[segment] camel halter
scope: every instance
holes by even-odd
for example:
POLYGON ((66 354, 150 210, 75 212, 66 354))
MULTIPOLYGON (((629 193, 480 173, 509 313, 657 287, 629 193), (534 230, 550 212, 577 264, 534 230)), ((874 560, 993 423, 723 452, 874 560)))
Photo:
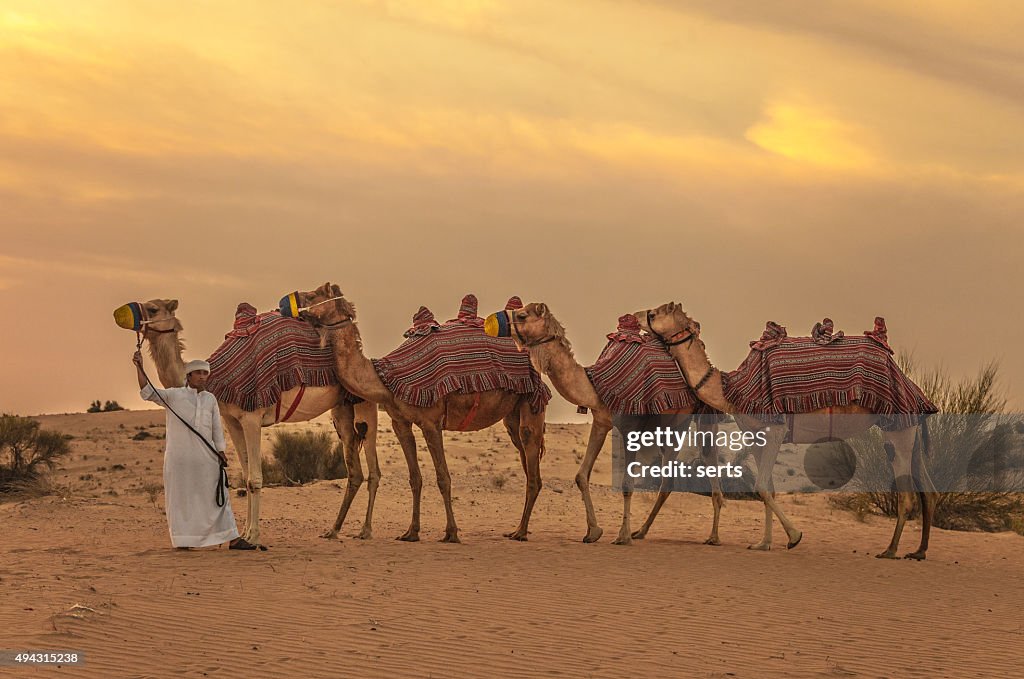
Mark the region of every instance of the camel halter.
MULTIPOLYGON (((666 347, 676 346, 685 343, 692 346, 693 341, 696 339, 696 333, 692 329, 692 325, 681 330, 666 338, 656 331, 653 326, 654 310, 648 309, 646 315, 648 328, 654 336, 658 338, 666 347), (681 334, 689 332, 689 334, 676 340, 681 334)), ((696 385, 691 385, 684 370, 680 367, 680 372, 684 381, 691 390, 696 393, 705 386, 714 373, 716 369, 713 365, 709 365, 708 370, 696 385)))
POLYGON ((654 311, 650 309, 646 311, 647 323, 651 333, 665 345, 669 347, 679 345, 683 343, 692 343, 697 334, 691 330, 691 325, 677 332, 667 338, 664 337, 653 328, 654 311), (689 334, 679 339, 675 339, 687 331, 689 334))
MULTIPOLYGON (((280 300, 279 309, 283 317, 299 318, 301 313, 318 306, 343 299, 343 296, 336 296, 304 306, 300 306, 298 302, 298 293, 294 292, 287 295, 280 300)), ((336 329, 354 322, 352 316, 333 323, 324 323, 314 317, 312 320, 313 325, 329 329, 336 329)))

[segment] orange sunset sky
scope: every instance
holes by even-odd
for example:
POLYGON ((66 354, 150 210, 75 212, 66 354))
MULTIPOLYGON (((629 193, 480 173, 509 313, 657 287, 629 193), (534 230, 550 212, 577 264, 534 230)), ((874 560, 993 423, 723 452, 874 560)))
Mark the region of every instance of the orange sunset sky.
MULTIPOLYGON (((0 259, 0 411, 30 414, 84 410, 94 398, 141 408, 130 359, 135 336, 114 326, 110 312, 125 301, 177 297, 189 358, 209 356, 229 329, 239 300, 270 309, 283 293, 336 281, 359 308, 366 352, 377 357, 396 347, 417 306, 428 305, 441 320, 454 317, 462 294, 474 291, 485 316, 513 294, 546 303, 565 324, 581 364, 593 362, 620 314, 675 299, 700 320, 711 359, 727 370, 737 365, 770 318, 803 335, 825 315, 849 334, 869 329, 876 314, 886 316, 891 343, 961 378, 997 358, 1014 406, 1024 405, 1023 313, 1024 254, 1024 5, 1019 2, 872 0, 797 2, 560 0, 217 2, 4 0, 0 5, 0 259)), ((550 419, 573 420, 575 409, 556 397, 550 419)))

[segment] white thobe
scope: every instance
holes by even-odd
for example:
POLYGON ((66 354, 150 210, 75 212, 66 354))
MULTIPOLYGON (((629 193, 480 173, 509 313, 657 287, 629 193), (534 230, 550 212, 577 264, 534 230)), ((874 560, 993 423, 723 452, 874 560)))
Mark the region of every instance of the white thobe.
MULTIPOLYGON (((224 506, 217 507, 215 491, 222 476, 219 461, 204 443, 169 411, 166 417, 166 445, 164 463, 165 506, 172 544, 176 547, 202 547, 226 542, 239 536, 227 492, 224 488, 224 506)), ((223 430, 216 398, 209 392, 198 392, 189 386, 159 390, 149 384, 140 391, 141 398, 165 406, 160 398, 199 432, 220 452, 225 448, 223 430)))

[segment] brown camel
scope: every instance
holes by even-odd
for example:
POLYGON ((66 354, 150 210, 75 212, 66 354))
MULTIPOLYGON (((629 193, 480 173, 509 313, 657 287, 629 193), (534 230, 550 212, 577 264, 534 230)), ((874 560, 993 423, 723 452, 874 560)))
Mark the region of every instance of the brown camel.
POLYGON ((412 425, 419 427, 426 441, 436 473, 437 483, 444 501, 447 519, 443 542, 460 543, 451 498, 451 479, 444 452, 442 431, 446 430, 477 431, 503 421, 513 444, 518 450, 527 481, 526 498, 520 523, 515 530, 504 536, 521 541, 527 539, 530 516, 541 487, 540 461, 543 453, 544 408, 534 412, 530 395, 498 389, 473 393, 451 392, 425 408, 397 399, 379 376, 373 363, 363 354, 355 307, 344 298, 338 286, 328 283, 311 292, 293 293, 297 308, 304 309, 300 315, 310 321, 321 333, 322 339, 333 347, 338 375, 346 389, 366 400, 381 404, 390 417, 408 463, 412 500, 412 516, 409 528, 398 540, 418 542, 420 529, 420 503, 422 483, 412 425))
MULTIPOLYGON (((766 429, 767 442, 756 455, 758 472, 755 487, 765 504, 765 526, 762 540, 749 548, 767 550, 771 547, 773 514, 779 518, 789 538, 788 548, 794 548, 800 541, 802 536, 775 501, 772 480, 772 471, 780 446, 791 426, 793 443, 812 443, 822 437, 821 422, 827 418, 830 437, 845 438, 861 432, 873 425, 875 411, 858 403, 805 411, 795 417, 805 419, 806 427, 798 426, 802 419, 795 419, 791 425, 765 427, 765 422, 742 412, 727 398, 722 372, 711 364, 700 336, 700 324, 691 319, 679 304, 673 302, 653 309, 634 313, 641 325, 662 339, 680 366, 688 383, 705 403, 723 412, 733 414, 743 430, 766 429), (847 415, 835 419, 831 415, 847 415)), ((899 513, 891 543, 877 558, 896 558, 900 538, 913 502, 915 478, 919 480, 923 527, 920 545, 916 551, 906 554, 905 558, 920 560, 925 558, 937 495, 924 462, 928 445, 927 425, 924 418, 908 412, 914 418, 904 417, 900 421, 920 423, 882 432, 886 450, 892 464, 900 499, 899 513)), ((921 414, 936 410, 913 385, 925 405, 921 414)), ((884 321, 876 319, 876 332, 880 326, 884 342, 884 321)), ((832 322, 826 319, 830 336, 832 322)))
MULTIPOLYGON (((359 438, 356 427, 363 423, 366 428, 364 444, 369 470, 369 496, 366 517, 358 537, 366 539, 372 537, 372 513, 380 475, 376 452, 377 410, 375 404, 363 402, 353 406, 342 398, 343 393, 338 385, 323 387, 306 387, 302 395, 298 387, 281 393, 280 403, 248 412, 234 404, 218 400, 221 415, 235 447, 247 492, 248 512, 243 537, 253 544, 259 544, 260 536, 259 522, 260 498, 263 480, 261 451, 261 428, 275 424, 281 412, 288 415, 280 421, 298 422, 310 420, 330 410, 335 429, 342 442, 349 473, 345 501, 334 526, 323 537, 334 537, 340 529, 351 500, 362 481, 361 470, 358 460, 359 438)), ((182 356, 184 346, 180 336, 183 326, 175 315, 178 300, 155 299, 139 304, 148 318, 141 330, 144 339, 148 341, 150 354, 156 366, 159 381, 166 388, 183 386, 185 377, 182 356)))
MULTIPOLYGON (((511 325, 511 337, 528 350, 533 364, 538 371, 549 376, 557 391, 568 401, 591 411, 593 419, 586 452, 575 481, 582 494, 586 510, 588 529, 583 541, 587 543, 594 542, 604 533, 598 525, 590 492, 589 481, 593 467, 612 426, 612 412, 602 400, 583 367, 576 361, 562 325, 543 303, 531 303, 522 308, 505 310, 511 325)), ((673 479, 665 478, 656 501, 642 527, 634 533, 630 530, 631 492, 623 488, 623 517, 619 533, 613 544, 630 544, 632 538, 643 540, 667 498, 673 479)), ((711 480, 714 517, 711 533, 704 544, 721 545, 718 533, 720 513, 724 500, 719 479, 714 476, 711 480)), ((711 445, 703 450, 704 464, 717 464, 717 453, 711 445)), ((683 416, 675 428, 685 429, 689 423, 690 410, 674 412, 683 416)), ((497 319, 492 315, 488 319, 487 332, 499 332, 497 319)), ((670 461, 667 455, 663 455, 663 463, 670 461)))

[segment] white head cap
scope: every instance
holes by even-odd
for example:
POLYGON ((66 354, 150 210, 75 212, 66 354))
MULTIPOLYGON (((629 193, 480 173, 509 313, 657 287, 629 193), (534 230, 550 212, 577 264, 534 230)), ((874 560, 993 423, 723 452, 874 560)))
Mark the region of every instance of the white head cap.
POLYGON ((197 359, 188 362, 185 366, 185 374, 187 375, 192 372, 200 370, 210 371, 210 364, 206 361, 197 359))

